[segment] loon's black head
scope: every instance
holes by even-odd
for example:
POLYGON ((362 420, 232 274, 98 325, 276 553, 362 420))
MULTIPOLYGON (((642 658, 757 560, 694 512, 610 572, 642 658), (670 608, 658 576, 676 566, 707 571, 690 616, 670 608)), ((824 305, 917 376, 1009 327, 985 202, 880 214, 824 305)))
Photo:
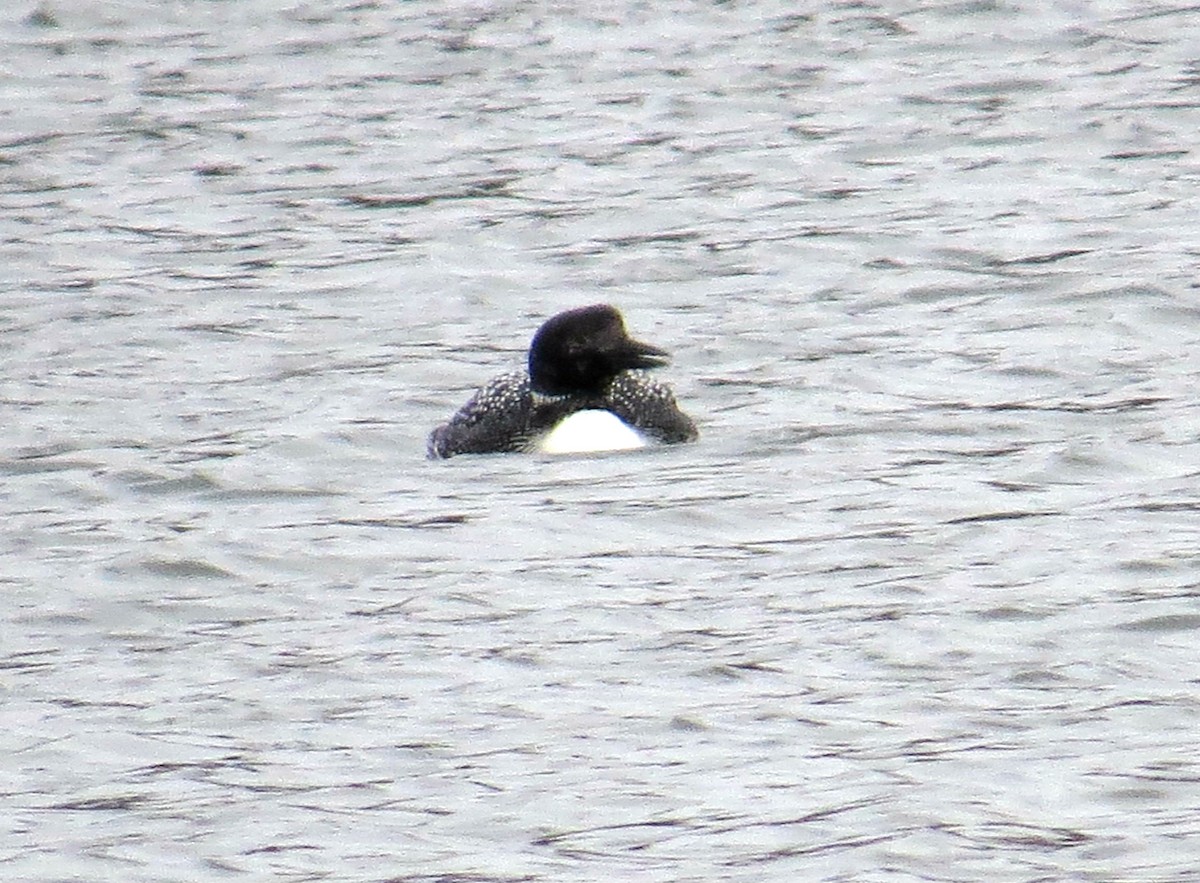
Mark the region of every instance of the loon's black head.
POLYGON ((534 391, 548 395, 601 392, 612 378, 624 370, 658 367, 667 364, 667 353, 659 348, 634 340, 627 335, 621 315, 613 306, 595 305, 563 312, 546 321, 535 334, 529 350, 529 374, 534 391))

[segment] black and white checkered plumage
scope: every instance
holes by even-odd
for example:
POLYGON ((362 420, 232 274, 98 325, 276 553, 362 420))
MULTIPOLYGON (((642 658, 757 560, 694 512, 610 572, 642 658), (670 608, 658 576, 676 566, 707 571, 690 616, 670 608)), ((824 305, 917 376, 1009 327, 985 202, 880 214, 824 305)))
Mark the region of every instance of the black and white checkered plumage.
POLYGON ((566 417, 581 410, 607 410, 646 437, 665 444, 696 440, 697 430, 691 419, 680 410, 669 387, 650 378, 640 369, 665 365, 666 352, 627 337, 620 314, 612 306, 598 305, 561 313, 544 323, 530 346, 528 370, 508 372, 487 383, 446 423, 436 428, 428 439, 428 453, 431 458, 444 458, 467 453, 513 452, 527 450, 566 417))

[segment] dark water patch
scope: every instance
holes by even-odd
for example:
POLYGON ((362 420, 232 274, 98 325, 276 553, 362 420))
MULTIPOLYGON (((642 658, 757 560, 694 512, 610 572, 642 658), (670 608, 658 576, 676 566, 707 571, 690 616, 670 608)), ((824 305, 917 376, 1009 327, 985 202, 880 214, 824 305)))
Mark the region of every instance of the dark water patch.
MULTIPOLYGON (((1050 366, 1034 365, 1012 365, 1008 366, 1001 366, 995 369, 999 375, 1023 379, 1038 380, 1058 379, 1064 377, 1063 372, 1059 369, 1050 366)), ((1041 327, 1039 322, 1030 328, 1041 327)))
POLYGON ((101 467, 100 462, 69 458, 61 458, 56 453, 36 456, 22 457, 14 459, 0 460, 0 475, 21 476, 73 471, 91 472, 101 467))
POLYGON ((533 840, 532 844, 536 846, 561 846, 568 845, 573 841, 591 838, 595 835, 616 832, 640 832, 656 829, 677 829, 686 830, 693 826, 692 820, 681 818, 663 818, 642 820, 618 824, 575 829, 545 834, 533 840))
POLYGON ((667 243, 671 244, 692 242, 701 238, 702 234, 694 230, 676 230, 609 238, 598 240, 603 247, 614 247, 619 248, 640 247, 652 244, 667 243))
POLYGON ((454 189, 436 192, 392 196, 350 195, 345 197, 345 201, 352 206, 369 209, 400 209, 425 207, 438 202, 514 196, 509 187, 518 179, 509 175, 468 182, 454 189))
POLYGON ((998 511, 957 517, 950 519, 943 523, 957 525, 1017 520, 1032 518, 1042 518, 1052 516, 1060 516, 1064 513, 1048 511, 998 511))
POLYGON ((1147 160, 1178 159, 1190 154, 1191 150, 1177 150, 1161 149, 1159 150, 1133 150, 1116 152, 1106 155, 1104 159, 1121 160, 1147 160))
POLYGON ((1014 822, 990 822, 972 826, 946 825, 942 829, 951 835, 968 841, 980 848, 1010 847, 1025 850, 1056 850, 1076 848, 1092 842, 1095 838, 1085 832, 1065 827, 1039 826, 1014 822))
POLYGON ((1195 12, 1200 11, 1200 5, 1186 4, 1160 6, 1125 14, 1114 15, 1111 20, 1115 24, 1151 20, 1179 16, 1192 16, 1195 12))
POLYGON ((1010 606, 999 606, 980 611, 975 615, 983 621, 1009 622, 1041 621, 1053 617, 1055 612, 1029 609, 1010 606))
POLYGON ((976 409, 999 412, 1012 411, 1039 411, 1084 414, 1115 414, 1138 410, 1148 409, 1172 400, 1167 397, 1145 396, 1113 401, 1099 401, 1063 400, 1048 402, 1011 401, 982 404, 962 403, 958 406, 964 409, 976 409))
POLYGON ((37 671, 56 665, 60 651, 56 649, 39 649, 12 653, 0 658, 0 670, 29 671, 37 671))
POLYGON ((1069 682, 1069 679, 1056 672, 1045 669, 1027 669, 1012 673, 1008 679, 1011 683, 1024 687, 1041 688, 1056 688, 1069 682))
POLYGON ((72 137, 74 133, 59 131, 54 131, 22 136, 6 140, 0 142, 0 150, 10 150, 33 146, 41 146, 72 137))
POLYGON ((975 275, 995 276, 1012 285, 1027 284, 1033 280, 1059 271, 1054 265, 1061 261, 1091 253, 1092 249, 1065 249, 1052 252, 1031 254, 1014 257, 1002 256, 990 251, 955 248, 939 248, 938 255, 941 259, 937 266, 950 271, 975 275))
POLYGON ((951 87, 950 91, 957 94, 987 96, 1014 92, 1019 93, 1037 93, 1046 91, 1050 86, 1045 80, 1029 78, 1002 78, 1000 79, 991 79, 981 82, 966 83, 951 87))
POLYGON ((995 488, 1006 493, 1025 494, 1038 491, 1042 489, 1042 485, 1033 483, 994 479, 989 479, 983 482, 987 486, 995 488))
POLYGON ((416 599, 415 596, 374 608, 358 608, 347 611, 347 615, 351 616, 372 617, 385 617, 401 615, 407 616, 410 612, 409 608, 416 599))
POLYGON ((923 95, 915 94, 904 97, 903 103, 917 107, 949 107, 968 108, 982 113, 991 114, 1002 111, 1011 101, 1002 95, 984 95, 980 96, 962 95, 923 95))
POLYGON ((46 4, 39 4, 24 20, 27 25, 34 27, 52 29, 61 27, 60 21, 55 15, 52 9, 46 4))
POLYGON ((242 855, 257 855, 266 854, 271 855, 292 853, 293 852, 312 852, 317 853, 323 851, 324 847, 316 844, 272 844, 265 846, 257 847, 249 849, 243 851, 242 855))
POLYGON ((266 626, 288 619, 294 619, 294 617, 247 617, 234 619, 218 620, 208 620, 191 625, 187 630, 189 634, 202 635, 233 636, 244 630, 266 626))
POLYGON ((63 441, 20 447, 14 453, 16 460, 41 460, 55 457, 68 453, 73 453, 79 450, 79 445, 63 441))
POLYGON ((820 857, 901 839, 907 836, 912 831, 900 828, 886 834, 876 835, 849 835, 824 839, 820 843, 782 847, 723 860, 718 863, 725 867, 744 867, 761 865, 796 857, 820 857))
POLYGON ((99 700, 86 700, 73 698, 56 698, 49 701, 59 707, 73 709, 81 708, 88 709, 119 709, 142 710, 151 707, 151 703, 116 700, 103 701, 99 700))
POLYGON ((524 668, 545 668, 545 663, 543 658, 536 654, 523 649, 512 647, 492 647, 485 650, 480 654, 482 658, 493 659, 524 668))
MULTIPOLYGON (((321 374, 335 373, 358 374, 377 373, 394 367, 404 362, 400 356, 375 356, 352 360, 331 360, 321 359, 315 364, 292 367, 276 372, 268 377, 268 381, 286 381, 321 374)), ((337 321, 337 316, 312 316, 309 321, 337 321)), ((260 382, 262 378, 246 377, 243 382, 251 383, 260 382)))
POLYGON ((227 580, 236 578, 233 573, 216 565, 196 559, 184 559, 152 558, 142 562, 137 566, 146 573, 175 580, 189 581, 194 580, 227 580))
POLYGON ((916 303, 943 303, 950 300, 959 301, 964 308, 976 307, 985 302, 978 290, 968 286, 954 285, 928 285, 916 287, 905 291, 905 298, 916 303))
POLYGON ((941 763, 960 755, 970 755, 1016 751, 1018 746, 1001 741, 992 736, 986 737, 976 733, 965 733, 926 739, 922 738, 907 740, 898 745, 863 754, 862 756, 899 757, 915 763, 941 763))
POLYGON ((1105 792, 1105 796, 1109 799, 1119 803, 1137 804, 1148 803, 1162 803, 1168 800, 1169 794, 1166 790, 1145 786, 1113 789, 1105 792))
POLYGON ((700 721, 692 717, 678 715, 671 718, 669 723, 669 727, 674 730, 686 733, 700 733, 709 729, 707 725, 700 721))
POLYGON ((723 663, 711 666, 704 669, 697 674, 705 678, 714 678, 730 680, 743 680, 747 674, 765 673, 782 674, 784 670, 768 663, 748 661, 747 662, 723 663))
POLYGON ((1170 633, 1200 629, 1200 614, 1186 614, 1180 613, 1149 617, 1131 621, 1114 626, 1115 629, 1122 631, 1150 633, 1170 633))
POLYGON ((1200 500, 1183 500, 1181 501, 1155 501, 1140 503, 1122 507, 1129 510, 1156 513, 1195 512, 1200 511, 1200 500))
POLYGON ((258 320, 242 320, 234 322, 201 322, 178 325, 175 330, 187 332, 201 332, 220 336, 241 337, 258 332, 264 324, 258 320))
POLYGON ((154 779, 158 776, 173 777, 181 773, 195 774, 199 777, 225 769, 234 769, 250 773, 260 773, 265 765, 252 760, 245 755, 227 755, 223 757, 206 758, 201 761, 166 761, 159 763, 152 763, 130 770, 130 774, 133 779, 144 780, 154 779))
POLYGON ((532 883, 544 878, 540 875, 501 875, 470 872, 466 873, 450 872, 448 873, 427 873, 409 874, 384 878, 380 883, 532 883))
MULTIPOLYGON (((775 550, 767 548, 761 548, 761 544, 711 544, 703 543, 685 547, 668 548, 655 550, 655 555, 665 559, 692 560, 741 560, 774 554, 775 550)), ((620 560, 624 559, 637 560, 646 556, 646 550, 634 549, 609 549, 585 553, 579 556, 582 560, 620 560)))
POLYGON ((316 522, 301 526, 324 526, 335 525, 414 529, 434 529, 450 527, 469 523, 472 519, 471 515, 459 513, 422 516, 399 516, 353 519, 340 519, 327 522, 316 522))
MULTIPOLYGON (((1132 558, 1117 561, 1115 565, 1118 570, 1132 574, 1149 575, 1160 575, 1178 572, 1183 567, 1190 566, 1188 559, 1176 559, 1166 558, 1158 559, 1132 558)), ((1200 595, 1200 584, 1192 584, 1170 592, 1170 597, 1195 597, 1200 595)), ((1135 601, 1159 596, 1156 592, 1140 592, 1135 590, 1127 593, 1127 597, 1135 601)), ((1200 511, 1199 503, 1182 511, 1200 511)), ((1145 509, 1141 511, 1157 511, 1153 509, 1145 509)))
POLYGON ((266 674, 298 670, 321 669, 327 667, 336 667, 346 662, 346 657, 342 654, 331 653, 311 648, 298 648, 284 650, 277 652, 265 667, 266 674))
POLYGON ((1067 259, 1092 253, 1093 249, 1066 249, 1058 251, 1004 259, 996 258, 988 260, 993 266, 1002 267, 1017 265, 1035 265, 1055 263, 1067 259))
POLYGON ((197 473, 175 477, 168 477, 138 470, 140 471, 123 471, 112 473, 109 477, 139 496, 169 498, 194 495, 211 495, 217 493, 220 489, 219 485, 209 476, 197 473))
POLYGON ((1194 765, 1190 762, 1164 762, 1147 764, 1144 771, 1128 777, 1137 781, 1161 783, 1173 783, 1193 785, 1200 784, 1200 775, 1192 771, 1194 765))
POLYGON ((31 623, 44 623, 48 625, 69 628, 87 624, 89 620, 87 615, 75 612, 59 611, 44 612, 36 610, 14 618, 16 622, 31 623))
POLYGON ((125 812, 143 809, 157 802, 154 798, 143 794, 123 794, 125 795, 102 796, 75 800, 49 805, 48 809, 64 811, 81 812, 125 812))
POLYGON ((943 463, 952 458, 980 460, 1002 459, 1027 452, 1029 445, 1022 444, 1020 445, 1006 445, 981 449, 955 450, 937 450, 940 457, 914 461, 914 465, 935 465, 943 463))
MULTIPOLYGON (((220 432, 186 440, 171 452, 170 461, 175 464, 188 465, 210 461, 214 462, 230 459, 244 455, 250 448, 240 432, 220 432)), ((219 489, 213 491, 214 496, 231 492, 219 489)))

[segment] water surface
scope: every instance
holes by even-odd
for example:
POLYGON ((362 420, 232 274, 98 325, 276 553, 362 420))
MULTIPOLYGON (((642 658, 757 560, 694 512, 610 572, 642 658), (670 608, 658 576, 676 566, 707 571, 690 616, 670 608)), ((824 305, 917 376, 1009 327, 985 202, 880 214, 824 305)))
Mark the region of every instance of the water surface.
POLYGON ((0 18, 0 318, 2 435, 0 649, 5 817, 0 864, 11 879, 472 881, 657 880, 1186 880, 1200 862, 1196 690, 1199 314, 1195 284, 1199 21, 1190 7, 1160 3, 625 3, 590 11, 552 3, 113 3, 18 5, 0 18), (703 432, 698 445, 598 457, 423 459, 425 434, 489 377, 520 363, 531 332, 553 311, 602 300, 620 305, 634 334, 674 352, 667 378, 703 432))

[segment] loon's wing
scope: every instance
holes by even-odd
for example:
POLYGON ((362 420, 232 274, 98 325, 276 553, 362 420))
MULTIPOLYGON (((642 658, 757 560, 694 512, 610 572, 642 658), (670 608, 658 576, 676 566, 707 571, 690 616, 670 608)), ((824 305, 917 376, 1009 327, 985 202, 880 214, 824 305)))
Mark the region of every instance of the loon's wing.
POLYGON ((458 454, 507 452, 519 450, 527 439, 532 400, 527 374, 521 370, 497 377, 483 387, 446 423, 434 429, 428 440, 427 453, 430 459, 447 458, 458 454))
POLYGON ((607 391, 607 406, 626 422, 659 441, 670 444, 694 441, 698 438, 698 431, 693 421, 679 407, 669 386, 651 379, 640 371, 625 371, 614 378, 607 391))

